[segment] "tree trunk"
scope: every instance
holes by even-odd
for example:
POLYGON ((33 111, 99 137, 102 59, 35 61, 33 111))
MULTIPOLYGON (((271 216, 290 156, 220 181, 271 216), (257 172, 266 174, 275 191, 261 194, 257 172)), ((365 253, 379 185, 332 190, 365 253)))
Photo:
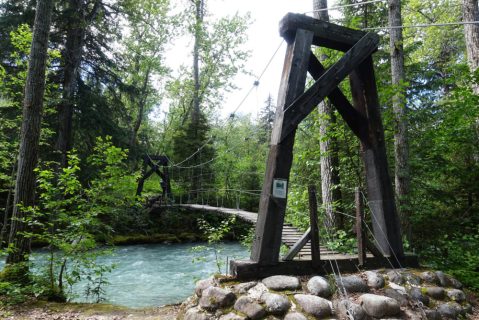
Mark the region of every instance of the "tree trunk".
MULTIPOLYGON (((410 213, 409 192, 410 194, 410 178, 408 136, 407 130, 408 126, 407 122, 406 91, 404 84, 405 79, 404 60, 402 28, 392 28, 390 31, 390 48, 391 66, 392 84, 395 88, 395 94, 392 100, 395 122, 394 139, 395 161, 395 191, 399 206, 398 207, 399 214, 403 229, 408 239, 411 240, 410 213)), ((402 25, 401 10, 401 4, 400 0, 389 0, 389 26, 394 27, 402 25)))
MULTIPOLYGON (((143 80, 142 88, 141 88, 138 101, 138 114, 131 132, 130 140, 129 147, 130 145, 130 150, 134 150, 136 146, 136 141, 138 133, 144 117, 144 110, 148 95, 147 90, 150 77, 150 73, 151 67, 146 70, 145 78, 143 80)), ((137 100, 134 97, 132 100, 133 101, 137 100)))
MULTIPOLYGON (((200 56, 200 51, 203 28, 204 8, 204 0, 194 0, 195 9, 194 43, 193 62, 193 76, 194 80, 193 103, 191 116, 192 122, 191 124, 194 129, 194 137, 195 141, 198 141, 198 129, 200 118, 200 76, 199 64, 200 56)), ((196 199, 199 195, 198 191, 200 187, 200 178, 198 168, 193 168, 193 175, 191 183, 191 187, 193 191, 192 198, 196 199)), ((194 163, 199 163, 201 158, 201 153, 195 155, 193 158, 194 163)))
MULTIPOLYGON (((467 56, 468 64, 471 72, 476 72, 479 66, 479 24, 465 24, 464 28, 467 56)), ((478 0, 463 0, 463 21, 479 21, 479 15, 478 0)), ((476 117, 475 122, 476 143, 479 143, 479 117, 476 117)), ((475 94, 479 96, 479 85, 473 83, 472 89, 475 94)), ((479 161, 479 155, 475 151, 472 156, 472 157, 477 164, 479 161)), ((470 207, 472 207, 473 200, 469 201, 470 207)))
POLYGON ((22 208, 34 205, 35 193, 35 178, 34 170, 37 164, 41 121, 43 105, 43 100, 45 88, 45 76, 48 42, 53 4, 53 0, 37 0, 36 11, 28 71, 25 89, 25 95, 23 109, 23 118, 20 139, 20 143, 18 159, 18 166, 15 189, 14 204, 9 241, 14 249, 8 254, 6 262, 9 264, 22 262, 26 260, 29 249, 29 239, 24 237, 22 233, 27 227, 23 220, 27 212, 22 208))
MULTIPOLYGON (((7 233, 9 229, 11 219, 13 191, 14 184, 11 184, 8 189, 8 192, 6 202, 4 215, 3 220, 3 224, 0 233, 0 248, 4 248, 8 242, 7 233)), ((11 174, 11 180, 12 182, 15 178, 16 168, 16 162, 13 163, 11 174)))
MULTIPOLYGON (((466 44, 467 56, 468 62, 471 72, 474 72, 479 66, 479 24, 464 24, 464 29, 466 44)), ((470 21, 478 21, 479 17, 478 0, 463 0, 463 19, 465 22, 470 21)), ((479 87, 476 86, 473 91, 477 94, 479 94, 479 87)))
POLYGON ((82 59, 86 30, 87 27, 95 17, 99 9, 100 1, 95 1, 93 7, 90 12, 86 14, 87 5, 84 0, 69 0, 69 7, 67 11, 66 17, 68 21, 65 48, 63 52, 63 62, 64 60, 62 101, 58 107, 58 127, 56 147, 60 155, 60 163, 61 167, 67 167, 67 154, 72 146, 72 126, 74 103, 74 96, 77 84, 78 70, 82 59))
MULTIPOLYGON (((318 109, 321 116, 320 127, 320 135, 321 139, 320 144, 321 160, 320 158, 321 178, 321 182, 322 204, 327 218, 326 223, 329 228, 337 227, 342 229, 343 225, 343 220, 341 214, 335 212, 335 207, 342 198, 340 186, 340 181, 338 169, 339 162, 337 140, 335 137, 331 137, 331 131, 336 122, 333 107, 327 99, 319 104, 318 109)), ((327 9, 327 0, 313 0, 314 18, 325 21, 329 21, 328 11, 323 9, 327 9)))
POLYGON ((201 43, 202 26, 203 22, 204 10, 204 0, 194 0, 196 13, 195 14, 194 42, 193 63, 193 72, 194 82, 193 99, 192 122, 193 126, 197 124, 199 120, 200 108, 200 85, 199 58, 199 54, 201 43))

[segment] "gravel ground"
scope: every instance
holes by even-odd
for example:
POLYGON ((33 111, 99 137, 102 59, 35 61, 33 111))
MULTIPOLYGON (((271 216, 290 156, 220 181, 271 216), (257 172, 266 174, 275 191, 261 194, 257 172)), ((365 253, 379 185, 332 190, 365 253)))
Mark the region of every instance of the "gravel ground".
POLYGON ((0 319, 13 320, 67 320, 124 320, 122 319, 135 320, 139 319, 152 320, 158 319, 165 320, 171 320, 175 319, 179 306, 175 305, 151 308, 139 309, 134 309, 102 304, 87 304, 65 303, 33 302, 35 303, 27 303, 13 307, 0 309, 0 319))

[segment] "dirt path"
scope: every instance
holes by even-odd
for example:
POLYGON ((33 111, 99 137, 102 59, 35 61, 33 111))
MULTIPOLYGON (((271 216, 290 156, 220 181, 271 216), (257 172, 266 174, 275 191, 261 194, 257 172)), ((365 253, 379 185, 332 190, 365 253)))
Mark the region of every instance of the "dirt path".
POLYGON ((175 320, 179 306, 177 305, 140 309, 132 309, 104 304, 50 303, 52 302, 35 302, 24 304, 10 308, 4 308, 0 309, 0 319, 13 320, 107 320, 120 320, 124 319, 133 320, 138 320, 142 319, 149 320, 175 320))

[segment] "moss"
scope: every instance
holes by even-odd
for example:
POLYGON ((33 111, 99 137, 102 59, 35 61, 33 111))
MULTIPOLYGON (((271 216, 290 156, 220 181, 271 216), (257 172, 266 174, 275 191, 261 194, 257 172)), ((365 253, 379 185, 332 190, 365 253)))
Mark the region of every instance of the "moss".
POLYGON ((157 234, 153 234, 149 235, 141 234, 117 235, 113 237, 111 242, 116 245, 144 244, 155 243, 181 243, 180 239, 176 235, 168 233, 161 233, 157 234))
POLYGON ((203 240, 201 236, 199 234, 191 232, 183 232, 179 234, 178 238, 183 242, 195 242, 199 240, 203 240))

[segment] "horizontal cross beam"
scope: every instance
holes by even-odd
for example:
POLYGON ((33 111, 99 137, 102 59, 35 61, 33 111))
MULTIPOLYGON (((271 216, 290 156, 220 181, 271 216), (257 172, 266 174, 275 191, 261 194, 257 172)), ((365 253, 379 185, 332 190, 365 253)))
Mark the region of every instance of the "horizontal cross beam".
POLYGON ((295 34, 298 29, 308 30, 313 32, 313 44, 315 45, 342 51, 347 51, 363 37, 367 34, 366 32, 352 29, 327 22, 318 20, 301 14, 288 13, 280 22, 280 34, 289 44, 294 40, 295 34))
POLYGON ((341 59, 328 69, 324 73, 313 85, 294 101, 284 112, 284 121, 280 141, 282 141, 293 132, 294 132, 299 124, 331 91, 338 86, 340 82, 364 61, 368 57, 376 50, 379 42, 379 38, 377 34, 372 33, 368 33, 360 40, 348 51, 344 55, 341 59))

